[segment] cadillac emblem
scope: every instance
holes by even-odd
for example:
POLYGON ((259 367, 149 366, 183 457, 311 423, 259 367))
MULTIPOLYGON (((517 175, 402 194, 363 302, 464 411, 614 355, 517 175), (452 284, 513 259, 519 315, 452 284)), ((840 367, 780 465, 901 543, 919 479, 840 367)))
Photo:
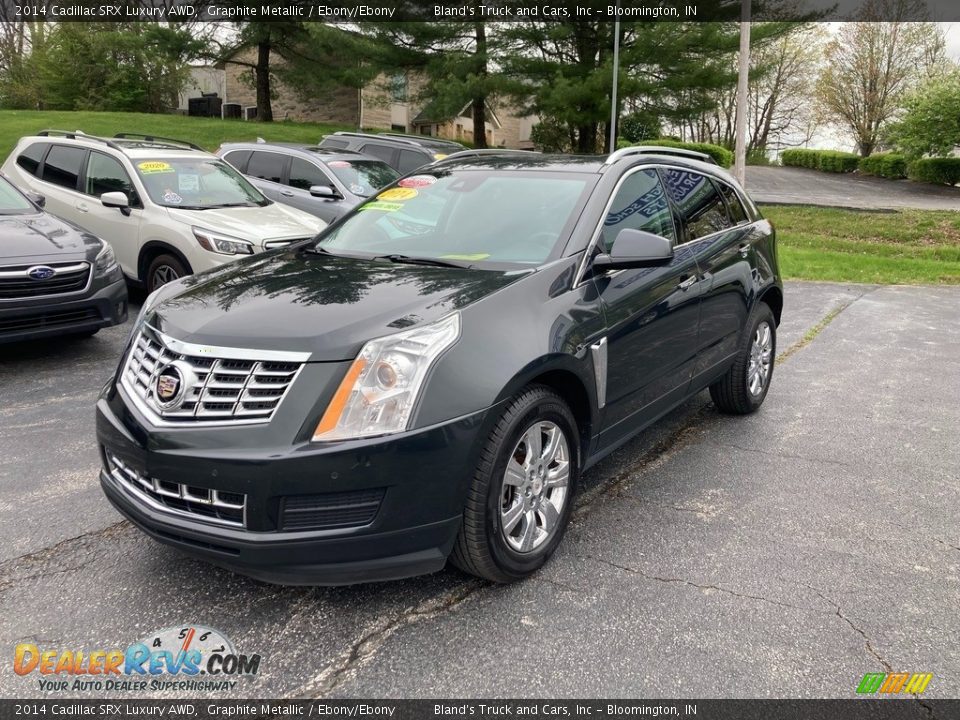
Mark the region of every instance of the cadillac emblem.
POLYGON ((185 379, 183 371, 178 366, 180 362, 173 362, 162 367, 156 379, 153 393, 155 402, 161 410, 172 410, 178 408, 183 402, 185 386, 185 379))

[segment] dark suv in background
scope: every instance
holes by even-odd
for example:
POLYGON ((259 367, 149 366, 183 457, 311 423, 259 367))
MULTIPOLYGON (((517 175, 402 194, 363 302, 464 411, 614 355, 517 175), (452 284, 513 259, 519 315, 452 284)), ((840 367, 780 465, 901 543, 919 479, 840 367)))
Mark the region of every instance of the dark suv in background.
POLYGON ((456 142, 425 136, 390 133, 377 134, 346 132, 341 131, 323 137, 319 147, 334 149, 351 150, 378 158, 395 169, 401 174, 406 174, 428 164, 444 158, 449 155, 467 149, 462 145, 456 142))

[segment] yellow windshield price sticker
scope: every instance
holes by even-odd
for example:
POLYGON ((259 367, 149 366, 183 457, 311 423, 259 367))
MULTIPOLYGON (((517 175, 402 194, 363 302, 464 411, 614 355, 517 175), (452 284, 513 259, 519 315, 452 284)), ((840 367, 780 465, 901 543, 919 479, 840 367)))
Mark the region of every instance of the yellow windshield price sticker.
POLYGON ((409 188, 397 187, 385 191, 377 196, 379 200, 398 202, 409 200, 417 196, 418 194, 417 190, 409 188))
POLYGON ((373 201, 375 202, 368 203, 358 209, 358 211, 378 210, 385 212, 395 212, 399 210, 403 207, 400 203, 373 201))
POLYGON ((448 254, 440 256, 442 260, 444 259, 471 261, 480 261, 490 257, 490 253, 477 253, 473 254, 448 254))
POLYGON ((169 173, 175 172, 174 168, 168 163, 160 161, 146 161, 138 164, 138 167, 142 174, 169 173))

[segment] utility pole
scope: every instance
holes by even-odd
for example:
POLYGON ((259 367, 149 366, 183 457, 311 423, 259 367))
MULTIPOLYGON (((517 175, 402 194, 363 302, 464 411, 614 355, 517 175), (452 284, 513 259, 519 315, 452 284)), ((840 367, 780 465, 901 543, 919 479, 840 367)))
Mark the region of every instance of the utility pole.
MULTIPOLYGON (((613 74, 612 79, 611 115, 609 145, 609 152, 612 153, 616 150, 618 103, 617 104, 618 85, 619 63, 620 27, 620 22, 618 18, 614 24, 613 74)), ((619 17, 620 0, 617 0, 616 4, 617 12, 617 16, 619 17)))
POLYGON ((741 0, 740 45, 738 63, 739 63, 735 129, 735 154, 734 175, 742 186, 745 182, 748 100, 748 82, 750 59, 750 32, 751 0, 741 0))

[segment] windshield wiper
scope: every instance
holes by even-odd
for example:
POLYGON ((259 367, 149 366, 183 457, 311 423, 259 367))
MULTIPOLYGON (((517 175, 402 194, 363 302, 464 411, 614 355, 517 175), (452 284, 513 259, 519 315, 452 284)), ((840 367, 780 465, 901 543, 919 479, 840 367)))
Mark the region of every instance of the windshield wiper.
POLYGON ((401 254, 388 254, 373 257, 372 260, 379 260, 384 259, 396 263, 458 268, 463 269, 471 268, 472 266, 468 264, 455 262, 447 260, 421 257, 413 257, 401 254))
POLYGON ((246 202, 232 203, 224 203, 209 205, 204 207, 211 208, 220 208, 243 207, 259 207, 261 206, 251 201, 246 202))

